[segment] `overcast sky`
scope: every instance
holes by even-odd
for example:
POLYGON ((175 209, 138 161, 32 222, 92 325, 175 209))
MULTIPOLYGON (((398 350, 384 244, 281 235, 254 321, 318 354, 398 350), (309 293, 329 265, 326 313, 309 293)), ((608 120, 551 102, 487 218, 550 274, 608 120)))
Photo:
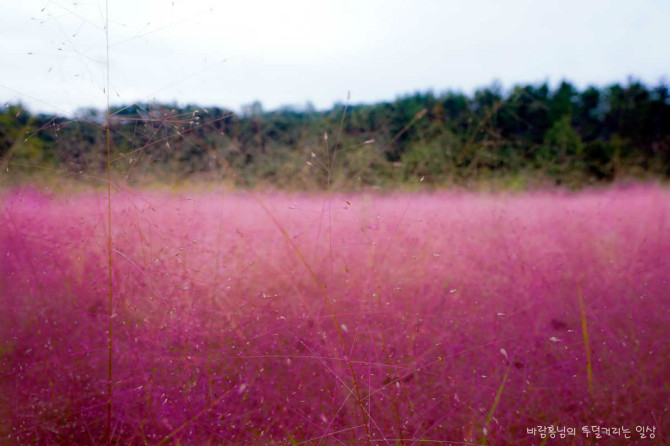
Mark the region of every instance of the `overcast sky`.
MULTIPOLYGON (((351 90, 351 103, 391 100, 399 95, 420 90, 458 90, 470 92, 497 79, 506 89, 516 83, 571 80, 580 87, 626 81, 629 75, 655 85, 670 71, 670 1, 533 0, 382 0, 290 0, 272 1, 234 0, 109 0, 109 71, 113 104, 155 100, 236 108, 258 99, 267 110, 284 105, 303 105, 309 100, 320 110, 345 99, 351 90)), ((82 106, 105 106, 106 53, 104 0, 5 0, 0 10, 0 101, 21 102, 34 111, 70 113, 82 106)))

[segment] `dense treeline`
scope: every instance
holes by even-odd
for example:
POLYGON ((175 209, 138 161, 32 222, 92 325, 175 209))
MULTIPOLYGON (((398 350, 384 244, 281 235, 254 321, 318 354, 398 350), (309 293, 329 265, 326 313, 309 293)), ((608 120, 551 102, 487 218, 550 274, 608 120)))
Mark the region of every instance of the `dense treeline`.
MULTIPOLYGON (((566 81, 553 89, 546 84, 517 86, 507 92, 494 85, 469 95, 457 92, 412 94, 387 102, 370 105, 337 105, 328 111, 317 111, 311 106, 264 111, 259 103, 250 104, 238 114, 221 108, 181 107, 159 104, 137 104, 111 109, 112 168, 115 174, 132 183, 199 178, 223 180, 238 185, 266 184, 290 188, 384 186, 424 182, 436 185, 498 179, 522 186, 529 178, 576 186, 626 177, 667 179, 670 175, 670 102, 668 85, 648 86, 631 80, 625 85, 617 84, 602 88, 592 87, 580 90, 566 81)), ((81 110, 75 118, 31 114, 19 105, 6 106, 0 115, 0 154, 3 169, 20 173, 52 172, 96 176, 106 169, 106 112, 91 109, 81 110)))

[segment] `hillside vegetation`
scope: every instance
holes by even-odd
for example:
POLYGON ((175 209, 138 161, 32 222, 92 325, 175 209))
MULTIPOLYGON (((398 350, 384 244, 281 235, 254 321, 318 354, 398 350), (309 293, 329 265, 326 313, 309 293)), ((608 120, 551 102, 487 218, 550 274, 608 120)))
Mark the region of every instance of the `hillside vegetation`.
MULTIPOLYGON (((575 187, 627 178, 642 179, 666 179, 670 174, 670 103, 667 85, 652 87, 633 81, 601 88, 591 87, 581 90, 566 81, 552 89, 546 84, 517 86, 508 91, 494 85, 469 95, 457 92, 411 94, 389 102, 366 105, 340 104, 327 111, 318 111, 309 105, 264 112, 260 103, 249 104, 239 114, 219 107, 180 106, 152 103, 118 106, 111 109, 112 167, 115 177, 133 184, 199 179, 223 181, 234 186, 266 185, 288 189, 307 189, 406 186, 422 183, 436 186, 498 180, 511 187, 523 187, 537 183, 575 187)), ((74 118, 31 113, 17 105, 6 105, 0 117, 0 155, 4 170, 10 169, 14 181, 50 173, 94 177, 104 174, 106 167, 106 112, 92 109, 80 110, 74 118)))

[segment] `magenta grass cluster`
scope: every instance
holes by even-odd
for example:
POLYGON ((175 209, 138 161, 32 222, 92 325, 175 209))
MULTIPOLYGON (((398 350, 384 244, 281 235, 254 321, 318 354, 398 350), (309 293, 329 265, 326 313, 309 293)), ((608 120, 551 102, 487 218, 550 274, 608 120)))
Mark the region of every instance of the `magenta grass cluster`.
MULTIPOLYGON (((113 272, 113 386, 110 437, 113 444, 424 444, 429 441, 485 444, 540 444, 541 438, 526 431, 534 426, 615 427, 655 426, 657 440, 668 434, 670 391, 670 199, 661 187, 639 186, 573 194, 554 192, 513 195, 451 194, 340 195, 320 196, 205 192, 196 194, 117 190, 112 199, 113 272)), ((101 193, 48 194, 41 190, 13 189, 0 197, 0 444, 100 444, 106 442, 109 313, 108 302, 107 197, 101 193)), ((587 442, 580 434, 562 441, 587 442)))

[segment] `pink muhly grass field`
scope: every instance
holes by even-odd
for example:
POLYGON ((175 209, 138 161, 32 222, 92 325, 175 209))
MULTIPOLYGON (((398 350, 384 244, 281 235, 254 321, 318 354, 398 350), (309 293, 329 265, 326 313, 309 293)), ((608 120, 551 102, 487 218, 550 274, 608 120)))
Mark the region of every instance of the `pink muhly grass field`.
MULTIPOLYGON (((514 195, 452 194, 338 195, 322 196, 203 192, 198 194, 120 191, 112 197, 113 273, 113 359, 112 442, 116 444, 366 444, 423 444, 431 440, 464 444, 538 444, 542 441, 525 430, 536 425, 577 427, 578 435, 562 442, 585 442, 580 426, 627 427, 636 439, 636 425, 656 426, 657 441, 669 432, 670 348, 668 341, 670 290, 670 202, 668 192, 660 187, 638 186, 574 194, 554 192, 514 195)), ((43 194, 32 189, 15 189, 1 194, 0 223, 0 442, 4 444, 99 444, 105 442, 108 359, 107 197, 102 193, 43 194)))

